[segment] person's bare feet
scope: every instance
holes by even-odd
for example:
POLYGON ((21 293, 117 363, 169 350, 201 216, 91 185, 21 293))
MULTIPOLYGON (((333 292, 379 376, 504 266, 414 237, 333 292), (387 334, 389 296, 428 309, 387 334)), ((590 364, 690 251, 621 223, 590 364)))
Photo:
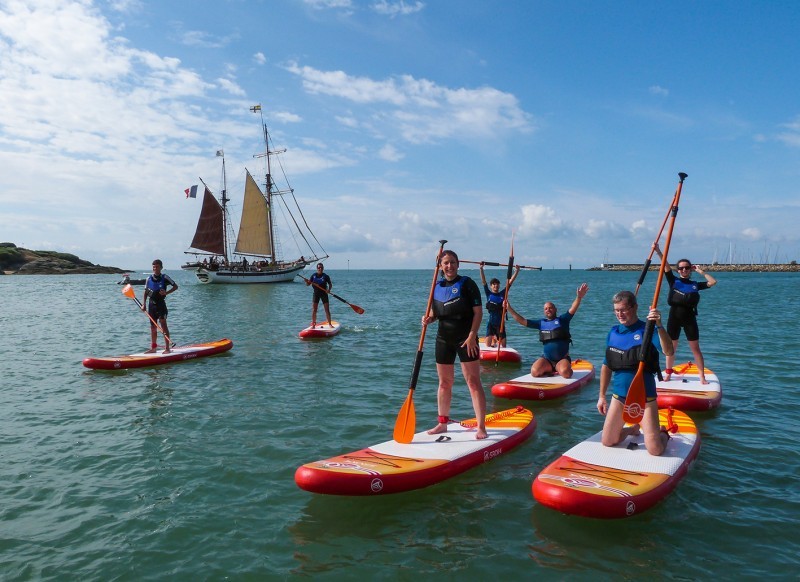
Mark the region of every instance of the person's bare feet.
POLYGON ((488 435, 485 429, 477 429, 476 435, 476 439, 479 440, 485 439, 489 436, 488 435))
POLYGON ((438 423, 435 427, 427 431, 427 434, 433 435, 435 434, 439 434, 447 432, 447 424, 445 423, 438 423))
POLYGON ((144 352, 145 354, 149 354, 154 353, 157 351, 157 348, 154 347, 144 352))

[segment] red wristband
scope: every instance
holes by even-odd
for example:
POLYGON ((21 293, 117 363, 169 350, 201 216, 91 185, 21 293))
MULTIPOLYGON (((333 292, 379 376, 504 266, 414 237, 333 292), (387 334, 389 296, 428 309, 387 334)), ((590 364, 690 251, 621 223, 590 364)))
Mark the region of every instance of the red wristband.
POLYGON ((451 421, 450 420, 449 416, 445 416, 439 415, 438 418, 438 422, 442 424, 447 424, 451 421))

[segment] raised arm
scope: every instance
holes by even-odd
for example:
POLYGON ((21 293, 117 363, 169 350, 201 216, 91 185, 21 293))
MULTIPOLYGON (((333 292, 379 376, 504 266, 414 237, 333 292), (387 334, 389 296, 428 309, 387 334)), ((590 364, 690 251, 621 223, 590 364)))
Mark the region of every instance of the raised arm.
POLYGON ((576 293, 576 297, 573 302, 569 310, 568 310, 570 314, 574 316, 578 309, 583 298, 587 293, 589 288, 587 283, 582 283, 577 289, 576 293))
POLYGON ((483 286, 486 286, 487 284, 484 272, 484 263, 482 260, 480 263, 479 270, 483 286))
POLYGON ((707 283, 709 288, 713 286, 717 283, 716 279, 708 273, 699 267, 700 266, 694 265, 694 271, 703 276, 707 283))
POLYGON ((667 260, 665 262, 662 252, 659 247, 658 243, 653 243, 653 248, 661 260, 664 265, 664 271, 671 270, 671 267, 667 260))
POLYGON ((504 304, 508 313, 512 316, 512 318, 520 324, 527 327, 527 320, 514 310, 512 306, 509 304, 508 300, 504 300, 504 304))

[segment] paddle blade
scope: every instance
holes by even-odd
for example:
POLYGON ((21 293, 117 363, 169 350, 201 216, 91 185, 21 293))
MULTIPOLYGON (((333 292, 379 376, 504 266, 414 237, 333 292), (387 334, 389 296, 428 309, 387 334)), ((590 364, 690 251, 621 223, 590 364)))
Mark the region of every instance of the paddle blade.
POLYGON ((644 382, 644 366, 642 362, 629 388, 628 393, 623 408, 623 420, 627 423, 632 424, 636 424, 640 422, 644 415, 646 396, 646 392, 644 382))
POLYGON ((358 314, 364 314, 365 310, 359 306, 352 304, 348 304, 351 308, 352 310, 358 314))
POLYGON ((135 299, 135 292, 131 285, 127 283, 122 289, 122 293, 126 296, 132 299, 135 299))
POLYGON ((406 399, 398 414, 393 433, 393 439, 397 442, 403 444, 408 444, 412 442, 415 432, 416 421, 415 416, 415 412, 413 400, 413 389, 410 389, 406 399))

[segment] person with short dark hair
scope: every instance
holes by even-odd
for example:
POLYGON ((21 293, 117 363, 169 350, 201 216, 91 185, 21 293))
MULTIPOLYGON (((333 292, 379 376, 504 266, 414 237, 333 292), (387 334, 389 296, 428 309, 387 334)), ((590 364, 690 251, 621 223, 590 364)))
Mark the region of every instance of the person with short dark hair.
MULTIPOLYGON (((479 268, 485 295, 487 299, 486 308, 488 315, 485 338, 485 342, 486 347, 494 347, 498 345, 501 347, 506 347, 506 329, 501 330, 503 305, 506 295, 507 289, 500 290, 500 281, 496 278, 492 278, 487 286, 484 270, 484 262, 481 262, 479 268)), ((521 267, 516 266, 515 271, 508 284, 509 287, 515 280, 521 267)))
MULTIPOLYGON (((699 345, 699 328, 697 322, 697 306, 700 300, 700 291, 713 287, 717 283, 716 279, 697 265, 693 265, 689 259, 681 259, 676 263, 677 279, 669 263, 665 261, 658 244, 654 244, 653 248, 664 263, 664 273, 670 289, 667 301, 670 307, 666 329, 672 341, 674 350, 676 352, 681 331, 683 329, 698 370, 700 383, 705 384, 709 383, 705 377, 704 358, 699 345), (704 277, 705 281, 696 282, 690 278, 693 271, 704 277)), ((665 381, 669 381, 673 372, 674 355, 666 357, 665 381)))
POLYGON ((324 272, 324 267, 321 262, 316 265, 316 272, 309 277, 306 281, 306 285, 317 284, 313 287, 312 310, 312 327, 316 326, 318 303, 322 301, 328 324, 332 327, 332 321, 329 303, 329 293, 332 288, 332 282, 330 276, 324 272))
POLYGON ((167 295, 177 290, 178 286, 171 277, 162 273, 163 265, 161 259, 155 259, 152 263, 153 274, 148 276, 145 284, 142 310, 147 312, 150 316, 151 344, 151 349, 144 353, 155 353, 157 349, 157 327, 155 322, 158 322, 165 339, 165 349, 163 353, 169 353, 174 345, 170 343, 167 321, 168 310, 165 299, 167 295))

